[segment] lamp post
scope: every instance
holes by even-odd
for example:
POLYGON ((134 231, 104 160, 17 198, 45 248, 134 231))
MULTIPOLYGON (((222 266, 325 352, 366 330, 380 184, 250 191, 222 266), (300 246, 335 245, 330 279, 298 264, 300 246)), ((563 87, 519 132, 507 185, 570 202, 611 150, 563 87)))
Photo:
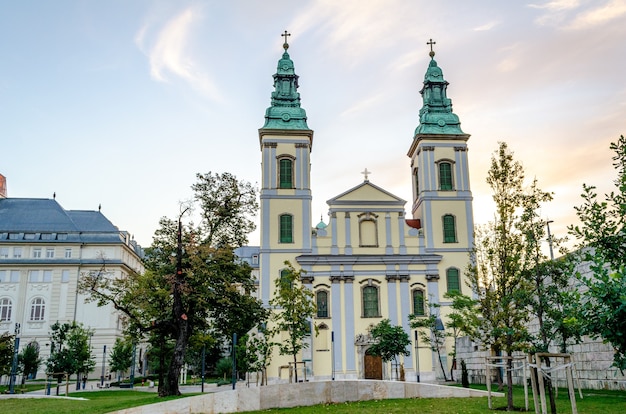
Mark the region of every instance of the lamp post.
POLYGON ((416 364, 416 372, 417 376, 416 376, 418 384, 420 381, 420 368, 419 347, 419 339, 418 330, 416 330, 414 335, 415 339, 415 344, 416 364))
POLYGON ((202 352, 201 377, 201 392, 204 393, 204 389, 205 371, 205 366, 206 350, 206 346, 207 345, 203 344, 202 352))
POLYGON ((10 394, 14 394, 14 388, 16 380, 17 365, 18 361, 19 347, 20 340, 19 336, 21 327, 21 324, 16 322, 15 327, 15 337, 14 352, 11 371, 10 382, 10 394))
POLYGON ((105 366, 106 352, 106 345, 104 345, 103 352, 102 366, 101 381, 101 387, 105 386, 104 385, 105 366))
POLYGON ((547 222, 546 220, 547 231, 549 247, 550 256, 551 260, 554 260, 553 246, 553 242, 550 230, 550 223, 551 223, 555 222, 552 220, 548 220, 547 222))

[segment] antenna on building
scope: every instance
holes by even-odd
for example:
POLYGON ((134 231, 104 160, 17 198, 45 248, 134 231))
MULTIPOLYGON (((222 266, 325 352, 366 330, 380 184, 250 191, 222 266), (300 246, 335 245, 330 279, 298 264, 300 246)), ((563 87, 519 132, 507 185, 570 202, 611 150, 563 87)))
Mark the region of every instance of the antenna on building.
POLYGON ((101 204, 99 204, 98 209, 99 213, 101 210, 101 204))
POLYGON ((53 199, 56 199, 56 192, 53 192, 53 199))

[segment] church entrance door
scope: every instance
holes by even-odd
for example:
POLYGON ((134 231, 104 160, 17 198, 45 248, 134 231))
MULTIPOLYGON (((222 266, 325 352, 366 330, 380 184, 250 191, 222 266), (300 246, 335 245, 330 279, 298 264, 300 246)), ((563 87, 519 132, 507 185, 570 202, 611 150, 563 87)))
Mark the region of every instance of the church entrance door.
POLYGON ((382 380, 382 360, 380 356, 374 356, 366 353, 364 357, 364 379, 373 379, 382 380))

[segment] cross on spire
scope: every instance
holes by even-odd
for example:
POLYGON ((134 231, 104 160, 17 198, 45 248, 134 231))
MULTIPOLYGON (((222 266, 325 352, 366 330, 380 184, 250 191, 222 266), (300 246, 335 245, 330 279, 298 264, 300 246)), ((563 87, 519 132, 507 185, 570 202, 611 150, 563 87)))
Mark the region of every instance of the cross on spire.
POLYGON ((371 171, 367 171, 369 170, 366 167, 365 170, 362 172, 360 173, 364 175, 364 181, 369 181, 368 179, 368 175, 371 174, 371 171))
POLYGON ((285 38, 284 41, 283 47, 286 51, 289 47, 287 39, 289 35, 290 36, 291 36, 290 32, 289 34, 285 29, 285 32, 280 36, 285 38))
POLYGON ((430 51, 429 55, 432 59, 434 57, 435 53, 433 50, 433 45, 437 43, 433 41, 432 38, 426 44, 430 46, 430 51))

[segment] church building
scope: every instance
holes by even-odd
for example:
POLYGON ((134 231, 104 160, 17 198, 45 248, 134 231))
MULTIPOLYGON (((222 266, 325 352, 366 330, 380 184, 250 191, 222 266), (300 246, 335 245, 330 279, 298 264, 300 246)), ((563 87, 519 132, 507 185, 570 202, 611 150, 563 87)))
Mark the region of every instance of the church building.
MULTIPOLYGON (((328 223, 312 224, 311 155, 314 131, 309 128, 305 110, 301 107, 298 86, 299 79, 285 41, 274 79, 274 89, 263 127, 259 129, 261 163, 259 277, 258 295, 267 306, 274 291, 275 281, 286 269, 285 261, 303 271, 302 282, 314 292, 317 312, 311 323, 317 325, 318 335, 312 335, 299 360, 304 361, 306 377, 312 380, 375 378, 383 379, 395 378, 395 369, 367 352, 373 343, 369 330, 385 318, 393 325, 403 327, 412 340, 410 355, 400 357, 406 381, 416 381, 418 372, 422 381, 432 381, 441 376, 436 354, 416 339, 416 332, 409 327, 409 314, 428 315, 428 305, 441 304, 436 310, 444 323, 451 304, 443 297, 446 292, 458 290, 468 293, 464 275, 473 241, 473 218, 467 150, 468 135, 461 130, 459 119, 452 111, 452 104, 446 93, 448 84, 434 58, 432 46, 421 93, 424 102, 419 113, 419 124, 407 144, 413 195, 406 214, 406 201, 371 182, 366 170, 365 179, 328 201, 328 223)), ((267 371, 270 382, 287 380, 290 357, 275 354, 267 371)), ((446 356, 451 350, 451 343, 441 351, 444 366, 451 366, 446 356)), ((304 379, 301 366, 297 378, 304 379)), ((397 154, 399 163, 405 154, 397 154)))

